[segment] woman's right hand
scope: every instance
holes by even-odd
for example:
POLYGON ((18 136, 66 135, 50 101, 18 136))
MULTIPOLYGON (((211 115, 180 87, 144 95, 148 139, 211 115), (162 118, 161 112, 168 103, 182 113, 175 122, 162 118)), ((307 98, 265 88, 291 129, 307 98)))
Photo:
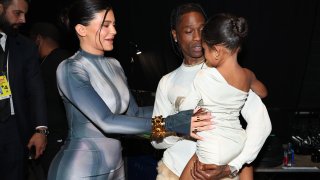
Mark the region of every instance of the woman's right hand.
POLYGON ((213 123, 213 117, 211 113, 211 112, 206 111, 206 109, 197 107, 194 111, 194 113, 191 119, 190 136, 195 139, 198 140, 203 140, 203 138, 201 136, 197 135, 197 132, 199 132, 212 129, 214 128, 213 123))

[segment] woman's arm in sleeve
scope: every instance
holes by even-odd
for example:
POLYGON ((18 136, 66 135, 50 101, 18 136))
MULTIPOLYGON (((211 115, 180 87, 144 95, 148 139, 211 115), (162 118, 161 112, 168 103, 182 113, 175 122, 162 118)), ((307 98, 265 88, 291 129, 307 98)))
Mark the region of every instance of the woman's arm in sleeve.
POLYGON ((128 110, 127 109, 126 115, 131 116, 141 117, 145 118, 149 118, 151 122, 151 120, 153 110, 153 106, 148 106, 140 107, 138 106, 134 97, 131 92, 130 94, 130 98, 128 110))
POLYGON ((90 81, 86 71, 80 63, 70 63, 66 62, 61 64, 60 65, 57 71, 57 75, 58 87, 63 95, 67 99, 93 123, 106 133, 132 134, 136 134, 146 132, 150 132, 151 128, 151 123, 150 118, 141 118, 133 116, 125 115, 121 115, 112 113, 108 107, 90 84, 90 81))

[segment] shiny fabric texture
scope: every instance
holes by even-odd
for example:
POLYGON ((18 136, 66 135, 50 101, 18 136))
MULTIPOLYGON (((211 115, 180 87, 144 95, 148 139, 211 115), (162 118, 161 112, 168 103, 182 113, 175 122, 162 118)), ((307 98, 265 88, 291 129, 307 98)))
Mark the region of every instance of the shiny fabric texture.
POLYGON ((68 137, 64 145, 55 157, 51 164, 48 176, 48 180, 70 180, 87 179, 91 180, 110 179, 125 179, 124 168, 124 164, 122 158, 122 149, 120 141, 114 137, 114 134, 137 134, 151 131, 151 119, 152 107, 138 107, 128 88, 125 75, 120 64, 116 59, 90 54, 82 50, 80 50, 71 57, 60 64, 57 70, 57 80, 59 92, 64 102, 68 120, 68 137))

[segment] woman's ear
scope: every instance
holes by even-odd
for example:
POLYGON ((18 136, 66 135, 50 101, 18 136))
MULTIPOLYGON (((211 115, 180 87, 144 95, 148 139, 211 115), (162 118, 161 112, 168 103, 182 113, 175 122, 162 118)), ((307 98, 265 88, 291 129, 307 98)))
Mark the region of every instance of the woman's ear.
POLYGON ((75 30, 78 35, 82 37, 86 36, 87 35, 86 31, 86 27, 84 25, 78 24, 75 26, 75 30))
POLYGON ((175 42, 177 42, 176 30, 171 30, 171 33, 175 42))
POLYGON ((35 43, 39 46, 40 46, 43 40, 43 37, 42 36, 38 34, 35 39, 35 43))

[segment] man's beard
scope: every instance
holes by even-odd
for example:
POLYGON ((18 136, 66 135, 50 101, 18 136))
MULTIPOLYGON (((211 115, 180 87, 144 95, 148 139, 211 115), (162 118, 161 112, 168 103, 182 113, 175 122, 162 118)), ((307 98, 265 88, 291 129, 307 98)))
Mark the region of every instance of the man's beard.
POLYGON ((18 29, 19 28, 15 27, 8 22, 4 14, 4 13, 0 15, 0 28, 2 31, 8 35, 15 35, 18 33, 18 29))

